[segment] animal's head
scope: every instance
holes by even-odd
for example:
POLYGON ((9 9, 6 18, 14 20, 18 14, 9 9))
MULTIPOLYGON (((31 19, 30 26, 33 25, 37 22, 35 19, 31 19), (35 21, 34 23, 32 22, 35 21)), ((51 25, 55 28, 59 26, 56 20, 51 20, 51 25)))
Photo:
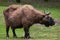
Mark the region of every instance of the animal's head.
POLYGON ((56 23, 55 22, 53 18, 49 16, 51 13, 48 13, 43 16, 41 24, 43 24, 47 27, 52 26, 56 23))

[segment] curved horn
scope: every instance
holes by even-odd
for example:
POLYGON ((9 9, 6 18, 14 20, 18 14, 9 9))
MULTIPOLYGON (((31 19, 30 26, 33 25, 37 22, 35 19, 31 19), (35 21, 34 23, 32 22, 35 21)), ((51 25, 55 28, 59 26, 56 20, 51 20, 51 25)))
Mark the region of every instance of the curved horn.
POLYGON ((50 15, 51 13, 52 12, 47 12, 46 16, 47 15, 50 15))

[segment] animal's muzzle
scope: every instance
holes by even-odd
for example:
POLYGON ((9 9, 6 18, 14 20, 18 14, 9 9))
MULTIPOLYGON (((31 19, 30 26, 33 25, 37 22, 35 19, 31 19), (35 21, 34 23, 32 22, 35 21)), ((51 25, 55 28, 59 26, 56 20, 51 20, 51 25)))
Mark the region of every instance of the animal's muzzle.
POLYGON ((55 25, 55 21, 52 21, 45 23, 46 28, 47 27, 55 25))
POLYGON ((52 21, 51 26, 55 25, 55 22, 53 22, 52 21))

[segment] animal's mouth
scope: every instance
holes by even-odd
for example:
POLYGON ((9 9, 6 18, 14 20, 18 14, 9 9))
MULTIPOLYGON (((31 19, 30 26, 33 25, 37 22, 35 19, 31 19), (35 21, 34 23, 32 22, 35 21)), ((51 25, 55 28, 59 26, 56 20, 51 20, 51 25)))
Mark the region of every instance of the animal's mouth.
POLYGON ((55 25, 55 22, 50 23, 52 22, 48 22, 46 23, 45 24, 46 28, 47 27, 55 25))
POLYGON ((46 25, 44 26, 49 27, 51 25, 46 25))
POLYGON ((52 26, 56 24, 48 25, 50 24, 45 24, 46 27, 52 26))

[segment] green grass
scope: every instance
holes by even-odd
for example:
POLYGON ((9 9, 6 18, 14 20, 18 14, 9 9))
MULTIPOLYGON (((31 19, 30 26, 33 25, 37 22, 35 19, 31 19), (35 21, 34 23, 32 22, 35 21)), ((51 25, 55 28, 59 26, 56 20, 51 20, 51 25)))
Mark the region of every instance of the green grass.
MULTIPOLYGON (((30 36, 33 37, 29 40, 60 40, 60 25, 58 25, 52 26, 48 28, 43 25, 33 25, 30 29, 30 36)), ((3 10, 6 9, 6 6, 0 6, 0 40, 6 40, 6 34, 5 29, 6 31, 5 27, 6 29, 5 25, 3 13, 3 10)), ((38 6, 36 7, 40 10, 44 10, 48 9, 48 11, 50 11, 52 13, 51 16, 56 19, 60 19, 60 8, 56 8, 58 7, 54 8, 44 7, 40 7, 38 6)), ((21 38, 20 37, 24 36, 24 32, 23 29, 16 29, 16 33, 19 38, 13 38, 13 35, 11 30, 11 28, 9 32, 10 38, 8 39, 13 40, 13 39, 16 40, 25 40, 21 38)))

